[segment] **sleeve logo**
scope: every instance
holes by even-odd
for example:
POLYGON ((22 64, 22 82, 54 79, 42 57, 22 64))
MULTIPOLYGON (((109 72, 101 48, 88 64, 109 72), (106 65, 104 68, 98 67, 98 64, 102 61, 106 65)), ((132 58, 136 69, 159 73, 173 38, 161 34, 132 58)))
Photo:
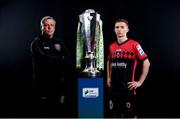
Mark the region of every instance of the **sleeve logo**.
POLYGON ((136 46, 136 47, 138 51, 141 56, 144 54, 145 54, 141 46, 139 45, 136 46))

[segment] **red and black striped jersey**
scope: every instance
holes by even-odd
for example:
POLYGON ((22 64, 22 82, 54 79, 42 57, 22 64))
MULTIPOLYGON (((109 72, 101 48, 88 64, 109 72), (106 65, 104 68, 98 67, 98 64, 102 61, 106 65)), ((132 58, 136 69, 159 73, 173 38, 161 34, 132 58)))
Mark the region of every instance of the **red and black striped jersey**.
POLYGON ((129 39, 124 42, 120 44, 117 41, 112 43, 109 48, 109 54, 108 59, 112 65, 112 69, 111 84, 111 88, 115 90, 116 91, 122 91, 129 92, 127 83, 131 81, 134 81, 134 77, 136 68, 138 61, 142 61, 146 59, 147 57, 146 53, 143 50, 139 43, 131 39, 129 39))

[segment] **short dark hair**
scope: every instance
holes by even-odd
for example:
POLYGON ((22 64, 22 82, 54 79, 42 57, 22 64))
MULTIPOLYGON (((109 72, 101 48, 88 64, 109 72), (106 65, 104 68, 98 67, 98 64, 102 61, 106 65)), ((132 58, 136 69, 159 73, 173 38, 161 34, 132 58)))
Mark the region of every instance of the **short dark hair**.
POLYGON ((115 24, 119 22, 123 22, 126 23, 127 26, 129 26, 128 21, 125 19, 117 19, 115 22, 115 24))

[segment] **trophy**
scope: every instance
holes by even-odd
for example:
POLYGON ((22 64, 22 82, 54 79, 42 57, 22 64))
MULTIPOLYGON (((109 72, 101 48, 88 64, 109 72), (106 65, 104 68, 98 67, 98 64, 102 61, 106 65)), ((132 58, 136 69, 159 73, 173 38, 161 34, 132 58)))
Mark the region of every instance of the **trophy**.
POLYGON ((81 60, 84 59, 85 61, 85 69, 79 74, 84 77, 94 77, 101 76, 102 72, 99 70, 102 70, 104 67, 104 54, 103 43, 102 26, 102 22, 100 18, 100 15, 97 13, 92 9, 87 9, 83 14, 79 15, 79 20, 77 36, 77 51, 76 53, 77 57, 76 59, 77 67, 80 67, 81 65, 81 60))

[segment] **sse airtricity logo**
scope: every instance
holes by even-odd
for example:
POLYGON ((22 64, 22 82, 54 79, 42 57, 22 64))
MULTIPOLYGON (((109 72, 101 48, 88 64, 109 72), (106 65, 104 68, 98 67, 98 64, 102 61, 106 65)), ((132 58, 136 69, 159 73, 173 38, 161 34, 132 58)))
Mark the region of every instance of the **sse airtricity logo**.
POLYGON ((82 94, 83 98, 97 98, 99 95, 99 88, 83 88, 82 90, 82 94))
POLYGON ((141 46, 139 45, 136 46, 136 47, 139 52, 139 53, 142 57, 143 54, 145 54, 141 46))

